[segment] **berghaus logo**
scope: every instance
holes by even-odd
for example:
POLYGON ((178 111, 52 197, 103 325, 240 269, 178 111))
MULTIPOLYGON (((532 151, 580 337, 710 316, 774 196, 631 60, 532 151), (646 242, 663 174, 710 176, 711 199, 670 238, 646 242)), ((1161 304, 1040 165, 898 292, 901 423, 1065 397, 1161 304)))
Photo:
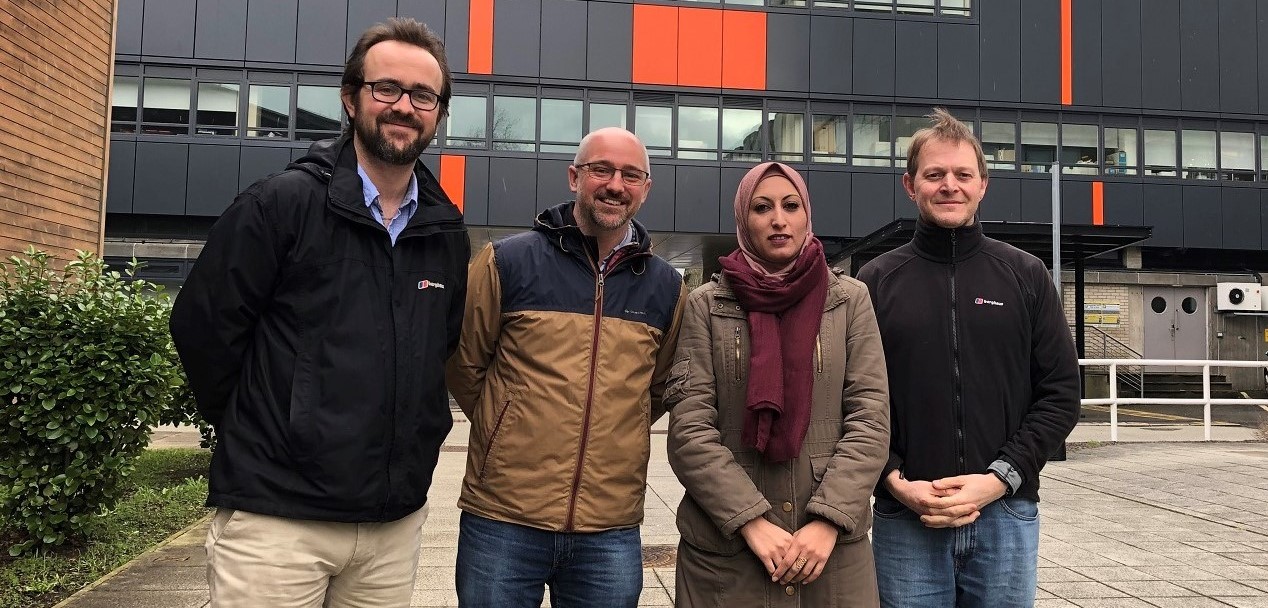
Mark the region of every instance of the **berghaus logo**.
POLYGON ((997 301, 977 297, 973 302, 977 305, 987 305, 1003 307, 1004 303, 997 301))
POLYGON ((430 289, 428 288, 445 289, 445 284, 437 282, 428 280, 423 280, 418 282, 417 287, 419 290, 430 289))

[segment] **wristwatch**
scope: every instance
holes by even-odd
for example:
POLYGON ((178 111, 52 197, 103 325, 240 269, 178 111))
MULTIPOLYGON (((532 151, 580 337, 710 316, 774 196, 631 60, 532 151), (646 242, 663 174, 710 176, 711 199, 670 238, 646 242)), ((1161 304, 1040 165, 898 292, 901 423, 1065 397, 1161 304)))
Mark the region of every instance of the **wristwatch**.
POLYGON ((1016 493, 1022 482, 1021 476, 1011 464, 1002 459, 997 459, 989 465, 988 470, 991 474, 995 475, 1006 487, 1006 496, 1016 493))

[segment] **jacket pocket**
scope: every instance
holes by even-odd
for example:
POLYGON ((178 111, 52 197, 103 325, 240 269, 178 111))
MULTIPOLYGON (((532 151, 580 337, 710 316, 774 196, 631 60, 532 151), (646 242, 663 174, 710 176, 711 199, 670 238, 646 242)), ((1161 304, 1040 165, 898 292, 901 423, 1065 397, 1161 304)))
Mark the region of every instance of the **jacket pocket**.
POLYGON ((482 483, 486 478, 493 455, 498 446, 497 442, 508 412, 512 406, 514 401, 513 393, 508 393, 501 402, 493 427, 490 433, 479 472, 479 479, 482 483))

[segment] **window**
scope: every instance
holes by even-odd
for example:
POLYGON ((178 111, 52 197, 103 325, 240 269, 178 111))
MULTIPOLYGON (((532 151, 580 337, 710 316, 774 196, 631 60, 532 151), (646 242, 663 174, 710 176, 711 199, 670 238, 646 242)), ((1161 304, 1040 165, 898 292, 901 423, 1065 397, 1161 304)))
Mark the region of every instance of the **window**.
POLYGON ((971 13, 971 0, 941 0, 941 15, 947 15, 968 17, 971 13))
POLYGON ((341 128, 342 107, 339 86, 312 86, 300 85, 297 90, 296 129, 296 140, 318 140, 337 136, 341 128))
POLYGON ((1177 175, 1177 163, 1176 132, 1169 130, 1155 130, 1145 129, 1144 134, 1144 151, 1145 175, 1152 176, 1164 176, 1173 177, 1177 175))
POLYGON ((494 150, 533 151, 536 138, 536 99, 532 98, 510 97, 496 96, 493 105, 493 122, 492 126, 493 146, 494 150))
POLYGON ((142 132, 149 134, 188 134, 190 118, 190 81, 182 79, 146 78, 144 82, 142 112, 142 132))
POLYGON ((930 125, 928 119, 921 117, 913 117, 899 116, 894 119, 894 155, 900 166, 905 166, 906 159, 912 138, 917 131, 930 125))
POLYGON ((887 116, 875 115, 854 115, 852 132, 854 164, 862 166, 892 166, 892 147, 890 135, 891 118, 887 116))
POLYGON ((1184 178, 1188 179, 1211 180, 1216 179, 1216 131, 1184 129, 1181 134, 1182 166, 1184 170, 1184 178))
POLYGON ((575 154, 582 135, 582 104, 581 100, 556 99, 542 99, 540 104, 541 108, 541 152, 575 154))
POLYGON ((450 114, 446 121, 446 134, 445 145, 450 147, 467 148, 486 148, 486 126, 487 100, 485 96, 452 96, 449 105, 450 114))
POLYGON ((760 161, 762 157, 761 129, 762 125, 762 111, 757 109, 743 109, 727 108, 722 111, 722 140, 723 160, 745 160, 760 161))
POLYGON ((1137 145, 1138 131, 1133 128, 1116 128, 1108 127, 1104 129, 1105 142, 1103 151, 1105 171, 1105 175, 1135 175, 1137 171, 1137 145))
POLYGON ((804 158, 804 144, 803 140, 804 116, 800 113, 772 113, 768 122, 769 131, 768 136, 770 143, 772 159, 785 162, 802 162, 804 158))
POLYGON ((198 91, 195 135, 211 135, 234 136, 238 135, 239 85, 224 83, 199 83, 198 91))
MULTIPOLYGON (((854 0, 854 9, 861 11, 879 11, 890 12, 893 8, 893 0, 854 0)), ((825 2, 816 2, 816 6, 822 6, 825 2)), ((840 4, 844 4, 844 2, 833 2, 832 5, 840 4)))
POLYGON ((649 155, 654 156, 670 156, 672 143, 672 108, 659 106, 635 106, 635 133, 648 149, 649 155))
POLYGON ((1044 123, 1022 122, 1021 131, 1020 168, 1022 172, 1046 173, 1051 171, 1051 165, 1055 162, 1056 158, 1058 127, 1054 124, 1044 123))
POLYGON ((1260 181, 1268 181, 1268 135, 1260 135, 1260 181))
POLYGON ((931 15, 935 12, 934 8, 935 4, 935 0, 898 0, 896 5, 898 13, 905 14, 914 14, 931 15))
POLYGON ((111 106, 111 131, 122 133, 135 133, 137 129, 136 123, 138 116, 139 78, 128 76, 114 76, 111 106))
POLYGON ((1220 179, 1235 181, 1254 181, 1254 133, 1225 132, 1220 134, 1220 179))
POLYGON ((680 106, 678 117, 678 157, 686 159, 716 159, 718 146, 718 108, 706 107, 680 106))
POLYGON ((844 115, 814 115, 812 125, 812 161, 819 162, 847 163, 848 118, 844 115))
POLYGON ((988 169, 997 169, 1009 171, 1015 171, 1017 167, 1016 162, 1016 136, 1017 128, 1015 123, 982 122, 982 138, 981 139, 984 155, 988 164, 988 169))
POLYGON ((605 127, 617 127, 626 128, 627 112, 626 104, 612 104, 590 103, 590 120, 589 131, 593 131, 605 127))
POLYGON ((1062 133, 1061 156, 1062 173, 1073 174, 1096 175, 1098 171, 1098 127, 1094 125, 1064 124, 1061 128, 1062 133))
POLYGON ((288 138, 291 87, 287 86, 263 85, 251 85, 249 89, 247 112, 247 135, 251 137, 288 138))

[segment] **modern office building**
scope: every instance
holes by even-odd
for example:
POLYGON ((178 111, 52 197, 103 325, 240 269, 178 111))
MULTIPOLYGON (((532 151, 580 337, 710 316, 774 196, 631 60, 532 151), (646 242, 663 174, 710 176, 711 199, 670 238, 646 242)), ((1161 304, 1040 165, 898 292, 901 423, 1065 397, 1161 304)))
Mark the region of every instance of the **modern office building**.
POLYGON ((243 187, 301 155, 310 140, 333 136, 341 129, 337 86, 344 55, 364 27, 390 16, 411 16, 427 23, 444 38, 455 80, 451 114, 425 158, 463 210, 478 241, 528 227, 537 211, 570 197, 564 174, 581 135, 597 126, 622 125, 638 133, 653 153, 653 190, 639 217, 657 234, 657 251, 681 267, 709 267, 734 244, 730 202, 740 177, 756 160, 786 160, 806 175, 814 202, 816 231, 834 253, 915 210, 899 185, 908 141, 932 105, 944 105, 978 130, 989 158, 991 180, 980 218, 989 221, 1050 223, 1053 163, 1059 163, 1063 224, 1151 227, 1149 240, 1089 261, 1087 315, 1102 343, 1111 337, 1144 355, 1252 358, 1267 347, 1258 316, 1217 312, 1217 282, 1255 282, 1268 264, 1268 3, 1258 0, 713 0, 119 0, 107 229, 115 253, 156 258, 154 270, 181 276, 207 227, 243 187))

